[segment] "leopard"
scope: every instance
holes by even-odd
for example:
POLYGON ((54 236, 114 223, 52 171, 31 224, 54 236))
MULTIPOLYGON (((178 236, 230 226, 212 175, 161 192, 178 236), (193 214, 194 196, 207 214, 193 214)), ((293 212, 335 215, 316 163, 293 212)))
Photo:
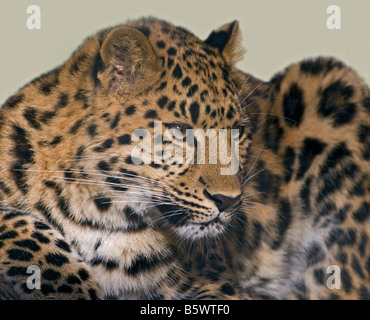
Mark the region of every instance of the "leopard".
POLYGON ((370 96, 368 87, 352 68, 333 58, 308 59, 292 65, 266 82, 237 69, 235 65, 243 53, 239 28, 236 21, 216 29, 203 42, 184 28, 150 17, 107 29, 86 40, 64 65, 32 81, 6 102, 0 111, 1 167, 0 200, 2 212, 0 230, 0 298, 24 299, 369 299, 369 160, 370 96), (239 168, 235 175, 220 175, 223 164, 133 164, 131 133, 139 127, 154 134, 156 120, 162 120, 163 129, 184 131, 188 129, 238 128, 240 149, 239 168), (27 285, 27 269, 31 264, 41 268, 41 290, 31 290, 27 285), (339 268, 341 289, 331 288, 327 269, 331 265, 339 268))
MULTIPOLYGON (((242 201, 242 167, 251 139, 251 126, 247 117, 243 117, 235 79, 236 63, 243 54, 239 25, 236 20, 214 30, 206 40, 201 40, 186 29, 153 17, 145 17, 101 30, 85 40, 65 63, 29 82, 3 104, 0 110, 0 299, 105 299, 109 300, 176 299, 240 299, 245 296, 236 279, 231 254, 222 244, 221 235, 236 223, 242 201), (240 145, 235 174, 221 175, 222 169, 229 169, 228 163, 165 161, 165 148, 175 144, 189 130, 225 129, 230 138, 233 128, 238 134, 232 138, 240 145), (143 154, 133 156, 139 145, 152 142, 150 149, 162 161, 147 160, 143 154), (172 139, 164 141, 156 129, 171 135, 172 139), (153 149, 157 141, 163 142, 162 148, 153 149), (144 135, 135 135, 139 129, 144 135)), ((200 149, 197 138, 192 143, 185 140, 177 145, 187 147, 194 152, 200 149)))
POLYGON ((284 70, 277 73, 268 81, 262 81, 242 71, 238 74, 236 80, 241 91, 240 95, 242 104, 255 128, 252 146, 247 157, 244 193, 246 199, 243 204, 245 232, 239 232, 238 240, 231 249, 235 251, 234 258, 239 258, 235 268, 241 288, 253 299, 289 300, 293 299, 314 300, 370 300, 370 89, 362 77, 344 62, 334 57, 319 56, 307 58, 291 64, 284 70))

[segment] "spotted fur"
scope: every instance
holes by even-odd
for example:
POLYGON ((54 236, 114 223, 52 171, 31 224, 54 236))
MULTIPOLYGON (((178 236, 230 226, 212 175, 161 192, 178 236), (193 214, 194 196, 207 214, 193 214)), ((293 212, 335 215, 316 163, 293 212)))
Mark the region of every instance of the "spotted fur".
MULTIPOLYGON (((355 71, 336 59, 320 57, 299 62, 290 66, 266 84, 253 79, 256 84, 243 89, 245 109, 254 115, 257 131, 254 138, 249 161, 246 167, 251 177, 245 187, 245 197, 246 229, 242 241, 244 250, 239 248, 238 252, 245 252, 238 275, 243 289, 255 298, 281 299, 370 299, 370 178, 369 136, 370 122, 370 89, 355 71), (340 290, 329 285, 338 283, 338 279, 333 283, 333 271, 327 268, 333 265, 339 267, 340 290)), ((240 74, 240 86, 251 80, 250 76, 240 74)))
POLYGON ((221 176, 220 169, 227 166, 220 163, 207 165, 153 163, 135 165, 131 153, 134 144, 130 135, 138 128, 146 129, 153 137, 155 121, 162 121, 162 129, 211 128, 246 128, 239 141, 245 150, 250 142, 248 120, 243 118, 237 89, 233 78, 234 64, 240 54, 238 25, 235 21, 216 30, 204 42, 186 30, 153 18, 146 18, 103 30, 85 41, 64 64, 28 84, 6 102, 0 110, 0 200, 3 210, 0 214, 0 270, 5 283, 17 283, 15 296, 31 299, 64 298, 69 290, 70 298, 140 299, 242 298, 235 279, 231 260, 218 238, 228 227, 241 203, 242 175, 221 176), (28 290, 25 270, 30 264, 41 267, 41 290, 28 290), (81 279, 80 268, 88 271, 88 279, 81 279), (14 211, 21 214, 17 219, 7 219, 14 211), (55 257, 61 265, 56 265, 49 257, 55 257), (45 226, 45 230, 39 231, 37 225, 45 226))
POLYGON ((0 112, 0 204, 0 299, 199 299, 216 298, 239 299, 249 298, 268 299, 368 299, 370 290, 369 203, 370 96, 368 87, 353 70, 335 59, 319 58, 295 63, 266 83, 235 69, 234 64, 240 56, 238 25, 234 22, 212 32, 203 42, 186 30, 149 17, 104 30, 85 41, 65 64, 29 83, 6 102, 0 112), (240 170, 233 176, 221 176, 222 164, 133 164, 131 132, 142 127, 153 134, 156 120, 164 124, 163 129, 212 128, 240 128, 240 170), (330 264, 340 266, 342 289, 327 289, 327 268, 330 264), (27 287, 27 269, 31 264, 41 268, 41 289, 31 290, 27 287))

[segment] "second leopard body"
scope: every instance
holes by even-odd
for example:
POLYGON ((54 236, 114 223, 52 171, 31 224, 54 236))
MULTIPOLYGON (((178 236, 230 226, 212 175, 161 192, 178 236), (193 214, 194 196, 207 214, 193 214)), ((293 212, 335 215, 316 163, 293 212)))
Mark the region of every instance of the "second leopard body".
POLYGON ((246 232, 239 241, 242 245, 237 251, 245 253, 240 262, 239 277, 243 289, 253 297, 272 299, 370 299, 370 89, 362 78, 351 68, 334 58, 319 57, 314 59, 307 59, 291 65, 267 82, 261 82, 248 75, 240 75, 240 88, 245 83, 242 96, 246 97, 244 105, 256 125, 256 132, 253 137, 253 145, 246 168, 247 172, 245 188, 245 216, 246 232))

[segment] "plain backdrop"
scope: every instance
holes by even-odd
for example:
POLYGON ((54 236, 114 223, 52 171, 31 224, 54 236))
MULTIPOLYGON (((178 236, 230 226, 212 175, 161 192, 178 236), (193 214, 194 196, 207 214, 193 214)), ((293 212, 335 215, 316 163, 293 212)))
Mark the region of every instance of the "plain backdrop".
POLYGON ((151 15, 187 28, 204 40, 212 30, 235 19, 239 20, 243 38, 243 46, 248 50, 243 60, 239 62, 238 67, 264 80, 268 80, 271 76, 291 63, 306 57, 320 55, 335 56, 351 66, 370 83, 370 0, 224 0, 171 0, 137 0, 133 1, 117 0, 0 0, 0 11, 1 56, 0 63, 0 104, 30 80, 64 62, 86 37, 105 27, 125 22, 125 20, 151 15), (38 5, 41 10, 41 30, 29 30, 26 25, 27 15, 26 10, 29 5, 38 5), (326 25, 326 21, 329 16, 326 12, 327 6, 335 4, 341 8, 341 30, 329 30, 326 25))

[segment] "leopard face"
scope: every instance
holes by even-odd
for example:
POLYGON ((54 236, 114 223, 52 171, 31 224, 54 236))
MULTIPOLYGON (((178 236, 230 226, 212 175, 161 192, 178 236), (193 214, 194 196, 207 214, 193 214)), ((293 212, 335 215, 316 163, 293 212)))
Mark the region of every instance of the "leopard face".
MULTIPOLYGON (((40 196, 31 196, 34 192, 47 198, 53 197, 63 217, 52 217, 58 225, 61 218, 109 230, 133 230, 152 225, 173 229, 183 237, 195 239, 215 236, 226 230, 242 201, 242 174, 240 170, 251 138, 248 117, 242 115, 237 89, 233 79, 234 61, 241 51, 238 47, 239 35, 237 23, 231 23, 212 33, 206 41, 202 41, 187 31, 154 19, 130 22, 126 25, 104 30, 84 43, 63 66, 37 79, 23 89, 17 106, 23 122, 14 121, 7 128, 15 146, 20 143, 32 154, 32 159, 7 164, 9 178, 19 194, 26 194, 40 208, 48 207, 40 196), (230 168, 231 164, 221 160, 221 140, 216 141, 215 151, 210 138, 205 138, 203 148, 205 157, 203 163, 198 162, 196 156, 200 146, 201 139, 186 140, 186 132, 190 130, 212 131, 219 137, 220 128, 224 130, 227 140, 223 155, 232 153, 231 141, 237 141, 238 151, 233 174, 222 174, 223 170, 230 168), (32 107, 32 98, 27 98, 27 105, 21 102, 24 96, 30 97, 35 89, 41 97, 37 97, 38 110, 32 107), (186 150, 175 161, 164 161, 177 152, 170 145, 186 150), (151 152, 149 158, 133 152, 142 145, 151 152), (193 161, 189 161, 187 150, 194 153, 193 161), (216 161, 208 161, 215 153, 216 161), (134 134, 141 129, 142 135, 134 134)), ((7 101, 3 113, 10 112, 12 101, 7 101)))
MULTIPOLYGON (((241 202, 242 192, 242 177, 238 168, 232 175, 222 175, 222 165, 219 160, 214 164, 209 163, 209 154, 217 152, 210 144, 204 146, 206 157, 202 164, 188 160, 185 153, 189 150, 195 153, 200 149, 199 139, 193 142, 186 138, 187 130, 213 130, 217 135, 220 129, 238 129, 237 139, 242 151, 248 144, 248 120, 241 119, 240 103, 235 85, 231 78, 232 67, 222 54, 222 49, 211 46, 220 35, 214 34, 207 43, 201 42, 190 35, 174 29, 165 34, 161 25, 162 31, 153 30, 145 37, 138 30, 125 28, 111 31, 103 43, 101 56, 104 67, 98 74, 102 92, 108 89, 109 95, 102 94, 106 102, 101 105, 109 105, 109 115, 115 120, 120 117, 119 123, 111 130, 104 130, 104 135, 94 136, 94 143, 85 149, 86 156, 93 157, 103 151, 110 156, 109 162, 98 162, 90 165, 113 177, 113 189, 125 185, 136 191, 136 200, 145 199, 140 208, 143 213, 153 206, 159 209, 160 214, 157 220, 173 227, 181 236, 193 238, 216 235, 224 231, 241 202), (130 48, 120 47, 120 42, 133 35, 141 44, 135 43, 135 48, 142 47, 143 51, 136 53, 129 61, 140 61, 133 65, 135 76, 125 74, 127 66, 121 65, 119 59, 122 52, 128 52, 130 48), (140 140, 150 152, 149 158, 141 161, 133 156, 133 149, 138 146, 133 140, 137 129, 144 131, 140 140), (162 141, 170 134, 174 134, 176 129, 178 134, 170 139, 184 152, 178 157, 179 163, 165 162, 175 151, 166 154, 165 149, 169 147, 170 142, 162 141), (120 172, 126 175, 123 179, 109 172, 120 172), (126 94, 138 87, 141 88, 134 94, 126 94), (153 161, 157 156, 163 160, 158 162, 153 161), (129 85, 132 78, 136 85, 129 85), (159 132, 164 132, 161 140, 159 132), (141 61, 143 54, 146 61, 141 61)), ((128 201, 135 203, 132 199, 134 192, 128 192, 127 196, 121 192, 116 203, 128 201)), ((232 39, 235 26, 230 24, 226 29, 232 39)), ((104 108, 101 112, 100 118, 108 111, 104 108)), ((236 160, 241 163, 243 154, 236 160)), ((155 29, 160 26, 150 26, 155 29)))

